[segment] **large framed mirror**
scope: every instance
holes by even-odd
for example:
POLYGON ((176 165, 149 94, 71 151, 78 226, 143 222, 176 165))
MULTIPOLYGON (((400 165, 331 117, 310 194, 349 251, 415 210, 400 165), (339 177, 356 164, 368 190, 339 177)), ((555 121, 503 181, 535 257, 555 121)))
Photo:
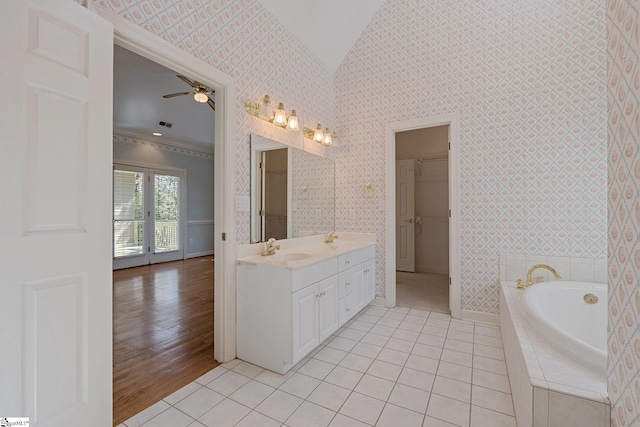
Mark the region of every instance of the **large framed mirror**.
POLYGON ((334 231, 335 219, 335 169, 333 160, 304 151, 255 134, 251 134, 251 242, 262 242, 274 237, 277 240, 317 234, 327 234, 334 231))

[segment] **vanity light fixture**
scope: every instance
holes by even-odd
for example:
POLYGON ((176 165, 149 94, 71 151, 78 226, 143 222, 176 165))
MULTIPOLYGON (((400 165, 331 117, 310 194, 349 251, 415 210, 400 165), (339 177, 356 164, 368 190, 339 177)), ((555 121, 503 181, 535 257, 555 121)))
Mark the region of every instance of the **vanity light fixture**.
POLYGON ((245 109, 249 114, 284 128, 288 130, 295 131, 299 130, 298 119, 295 110, 291 110, 291 113, 287 117, 283 103, 279 103, 275 109, 271 109, 271 101, 269 95, 265 95, 259 102, 247 101, 245 104, 245 109))
POLYGON ((303 133, 305 138, 312 140, 315 142, 320 143, 326 146, 331 146, 333 143, 333 139, 338 138, 335 132, 332 133, 327 127, 323 132, 321 124, 317 124, 316 129, 303 128, 303 133))

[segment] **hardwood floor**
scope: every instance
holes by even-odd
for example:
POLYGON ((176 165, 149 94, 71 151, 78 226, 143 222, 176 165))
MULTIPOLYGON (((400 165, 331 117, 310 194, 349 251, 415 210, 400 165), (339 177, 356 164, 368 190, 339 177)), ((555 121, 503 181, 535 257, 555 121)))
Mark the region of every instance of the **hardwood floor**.
POLYGON ((113 271, 113 392, 114 402, 113 413, 115 426, 186 385, 218 365, 213 356, 213 302, 214 264, 212 256, 113 271))

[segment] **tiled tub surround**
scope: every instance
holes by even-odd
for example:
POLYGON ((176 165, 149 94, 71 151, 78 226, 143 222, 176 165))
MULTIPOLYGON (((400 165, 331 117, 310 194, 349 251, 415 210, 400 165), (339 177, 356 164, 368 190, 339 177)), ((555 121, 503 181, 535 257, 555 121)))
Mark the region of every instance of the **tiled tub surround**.
MULTIPOLYGON (((578 281, 596 283, 607 283, 607 261, 605 258, 599 259, 571 257, 544 256, 520 254, 500 254, 500 281, 514 282, 518 279, 525 280, 529 268, 536 264, 546 264, 554 268, 563 280, 578 281)), ((536 277, 542 275, 545 281, 554 279, 553 275, 548 271, 543 269, 539 269, 534 272, 536 277)))
POLYGON ((552 348, 545 340, 530 328, 521 314, 520 299, 526 290, 517 290, 515 282, 501 281, 501 297, 500 326, 502 333, 516 416, 519 427, 570 427, 597 426, 608 427, 610 423, 610 410, 605 376, 592 371, 552 348))

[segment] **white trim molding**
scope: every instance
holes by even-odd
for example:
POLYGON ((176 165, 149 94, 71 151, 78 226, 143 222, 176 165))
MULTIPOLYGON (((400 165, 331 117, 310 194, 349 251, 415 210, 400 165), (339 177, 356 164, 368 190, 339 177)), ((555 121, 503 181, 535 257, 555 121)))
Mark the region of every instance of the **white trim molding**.
POLYGON ((212 219, 208 219, 210 220, 188 220, 187 222, 187 226, 207 225, 215 225, 215 221, 212 219))
MULTIPOLYGON (((460 247, 460 203, 459 199, 460 187, 460 117, 458 111, 441 115, 388 123, 385 126, 385 206, 395 206, 395 151, 396 143, 395 134, 399 132, 438 126, 449 126, 449 135, 450 149, 448 154, 449 172, 449 206, 451 213, 449 224, 449 274, 451 281, 449 294, 451 314, 454 318, 461 318, 460 247)), ((396 255, 395 208, 387 212, 385 219, 385 306, 393 308, 396 304, 396 255)))
POLYGON ((236 237, 234 204, 235 196, 236 143, 235 138, 236 130, 235 123, 237 107, 235 89, 235 80, 230 76, 215 68, 176 46, 151 33, 143 28, 99 5, 97 0, 92 0, 87 7, 109 22, 114 26, 114 43, 179 73, 187 75, 215 89, 216 93, 215 130, 215 154, 214 159, 215 175, 214 190, 215 197, 214 218, 219 227, 214 238, 214 249, 216 256, 214 303, 214 358, 220 362, 232 360, 236 354, 236 312, 235 279, 236 237))
POLYGON ((463 309, 461 318, 464 320, 468 320, 470 321, 487 323, 497 325, 499 325, 499 316, 498 314, 482 312, 475 311, 463 309))
POLYGON ((116 130, 114 133, 113 138, 114 142, 144 145, 161 150, 207 159, 214 159, 213 149, 209 150, 205 149, 199 149, 180 142, 168 139, 163 139, 163 141, 159 141, 155 138, 151 137, 144 137, 133 133, 116 130))
POLYGON ((203 251, 205 252, 191 253, 187 254, 185 257, 185 259, 195 258, 200 257, 214 255, 214 251, 203 251))

